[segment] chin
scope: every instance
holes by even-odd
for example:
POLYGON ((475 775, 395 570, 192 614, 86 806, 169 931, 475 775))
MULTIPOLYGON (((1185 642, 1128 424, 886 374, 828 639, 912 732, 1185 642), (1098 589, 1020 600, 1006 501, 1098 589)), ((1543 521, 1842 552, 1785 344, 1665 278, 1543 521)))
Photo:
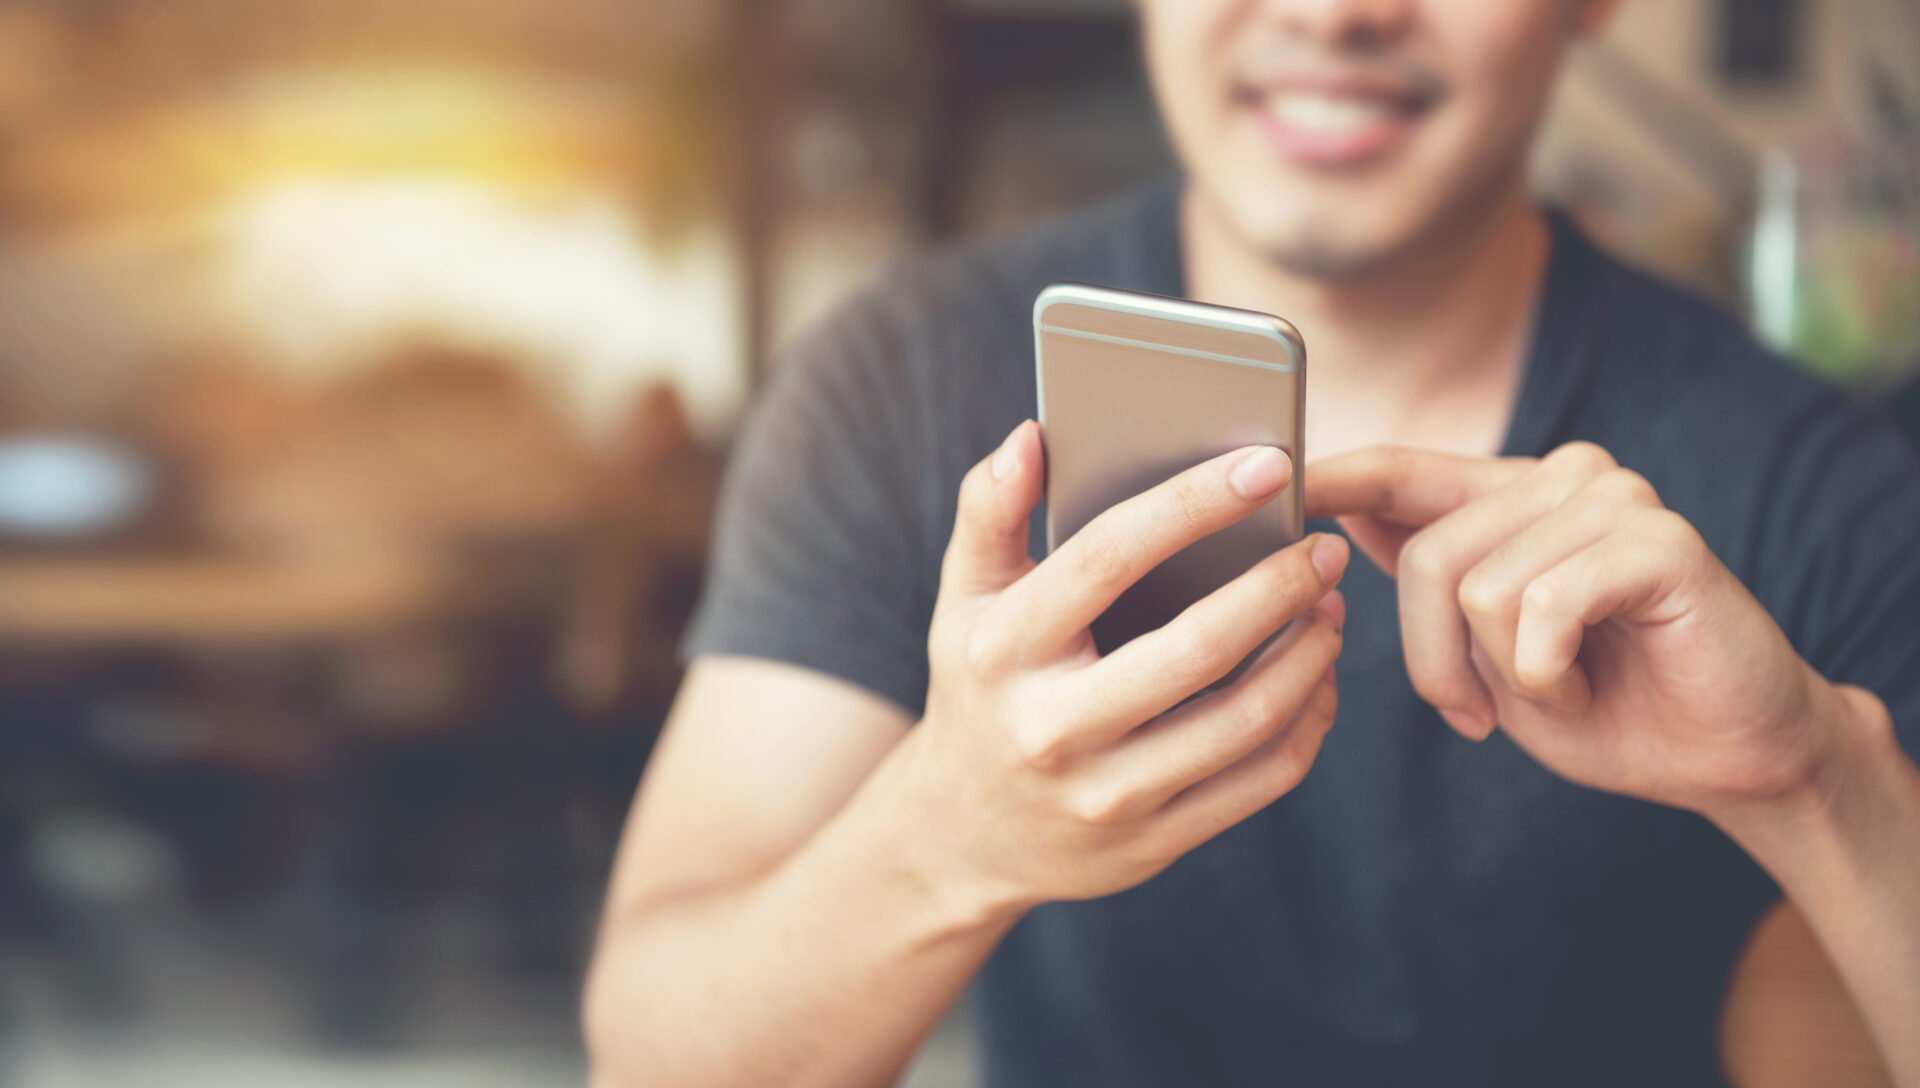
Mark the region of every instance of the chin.
POLYGON ((1363 208, 1352 206, 1330 208, 1288 196, 1285 187, 1278 187, 1267 196, 1244 198, 1226 210, 1233 230, 1247 245, 1275 266, 1294 276, 1325 281, 1344 281, 1361 277, 1387 262, 1400 247, 1378 217, 1370 218, 1363 208))
POLYGON ((1363 279, 1386 262, 1390 255, 1371 248, 1354 246, 1312 237, 1270 243, 1261 250, 1269 262, 1297 278, 1328 283, 1344 283, 1363 279))

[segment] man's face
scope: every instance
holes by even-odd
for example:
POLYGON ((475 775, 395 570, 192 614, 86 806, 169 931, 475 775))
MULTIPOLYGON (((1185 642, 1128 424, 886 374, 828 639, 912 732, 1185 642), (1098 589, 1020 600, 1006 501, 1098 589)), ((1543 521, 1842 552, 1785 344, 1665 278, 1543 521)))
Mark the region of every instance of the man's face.
POLYGON ((1140 0, 1149 69, 1173 140, 1207 206, 1241 239, 1293 273, 1330 280, 1361 276, 1456 225, 1470 222, 1512 191, 1524 168, 1527 149, 1568 41, 1597 23, 1612 5, 1604 0, 1140 0))

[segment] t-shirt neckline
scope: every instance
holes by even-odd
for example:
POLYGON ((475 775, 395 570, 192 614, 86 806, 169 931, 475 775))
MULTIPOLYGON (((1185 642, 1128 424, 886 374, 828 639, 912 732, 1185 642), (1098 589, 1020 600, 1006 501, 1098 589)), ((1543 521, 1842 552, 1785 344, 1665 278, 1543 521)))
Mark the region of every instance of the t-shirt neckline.
MULTIPOLYGON (((1550 246, 1543 287, 1530 328, 1520 392, 1500 450, 1500 456, 1539 456, 1573 436, 1566 433, 1575 408, 1595 378, 1605 330, 1594 284, 1602 265, 1599 252, 1564 212, 1548 206, 1550 246)), ((1154 184, 1147 194, 1142 229, 1125 234, 1131 249, 1122 262, 1139 290, 1183 299, 1187 293, 1179 210, 1185 177, 1177 174, 1154 184)))

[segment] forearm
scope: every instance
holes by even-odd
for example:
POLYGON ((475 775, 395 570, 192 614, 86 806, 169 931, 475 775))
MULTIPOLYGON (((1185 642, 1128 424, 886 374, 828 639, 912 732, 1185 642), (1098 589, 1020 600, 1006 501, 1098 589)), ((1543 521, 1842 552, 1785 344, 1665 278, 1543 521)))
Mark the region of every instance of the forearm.
POLYGON ((1834 757, 1805 796, 1784 803, 1713 815, 1718 823, 1771 872, 1816 932, 1862 1010, 1898 1084, 1920 1087, 1920 772, 1901 750, 1879 701, 1855 688, 1837 691, 1834 757))
POLYGON ((783 865, 750 886, 661 903, 609 923, 595 962, 585 1002, 596 1088, 687 1085, 876 1085, 891 1082, 1011 924, 1013 915, 965 906, 915 870, 913 839, 902 833, 884 763, 868 786, 783 865))

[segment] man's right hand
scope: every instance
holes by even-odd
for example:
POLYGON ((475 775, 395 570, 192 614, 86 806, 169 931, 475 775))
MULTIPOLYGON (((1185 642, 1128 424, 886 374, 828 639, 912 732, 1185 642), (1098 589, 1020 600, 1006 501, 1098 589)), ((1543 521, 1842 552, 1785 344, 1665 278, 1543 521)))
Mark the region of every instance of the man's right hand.
POLYGON ((1244 518, 1281 493, 1292 473, 1283 451, 1254 446, 1215 458, 1103 513, 1037 566, 1028 556, 1028 519, 1043 490, 1043 459, 1038 427, 1028 421, 964 480, 929 639, 931 682, 925 718, 903 744, 885 786, 905 823, 916 865, 933 891, 968 912, 1004 917, 1045 901, 1099 897, 1143 882, 1189 850, 1274 801, 1303 780, 1333 719, 1337 702, 1334 663, 1342 645, 1343 603, 1335 588, 1350 555, 1343 538, 1318 533, 1269 557, 1160 628, 1100 657, 1088 627, 1129 585, 1191 543, 1244 518), (1189 696, 1223 677, 1278 629, 1311 611, 1230 686, 1181 705, 1189 696))

